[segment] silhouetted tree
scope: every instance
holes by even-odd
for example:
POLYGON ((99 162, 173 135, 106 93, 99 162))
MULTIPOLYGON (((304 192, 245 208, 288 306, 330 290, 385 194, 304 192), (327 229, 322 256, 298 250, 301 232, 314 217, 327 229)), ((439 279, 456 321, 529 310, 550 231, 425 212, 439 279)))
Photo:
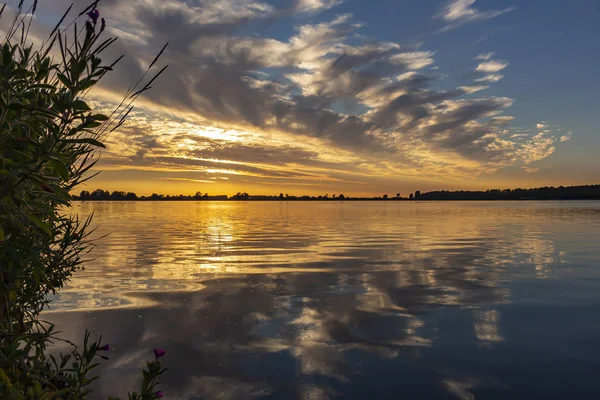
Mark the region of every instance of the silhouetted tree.
POLYGON ((94 200, 109 200, 110 198, 110 193, 101 189, 96 189, 90 194, 90 198, 94 200))
POLYGON ((398 194, 397 192, 396 197, 399 198, 401 197, 399 192, 398 194))
POLYGON ((235 194, 237 195, 232 196, 232 199, 239 200, 248 200, 249 198, 249 197, 248 193, 244 192, 244 193, 239 192, 235 194))
POLYGON ((413 200, 414 196, 412 193, 409 195, 409 199, 412 200, 413 200))
POLYGON ((338 197, 339 200, 344 200, 345 198, 344 194, 340 194, 338 197))
POLYGON ((383 197, 383 199, 387 200, 388 199, 388 195, 386 194, 384 194, 383 197))
POLYGON ((109 198, 112 200, 120 200, 125 199, 126 195, 126 193, 121 191, 113 191, 109 198))
POLYGON ((417 190, 414 195, 415 200, 416 199, 420 198, 421 194, 422 193, 418 190, 417 190))

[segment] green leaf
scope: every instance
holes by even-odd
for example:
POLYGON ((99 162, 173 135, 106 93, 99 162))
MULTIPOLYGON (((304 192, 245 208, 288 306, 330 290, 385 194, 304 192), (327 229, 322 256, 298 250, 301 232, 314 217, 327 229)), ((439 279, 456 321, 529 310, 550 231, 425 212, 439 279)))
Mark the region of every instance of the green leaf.
POLYGON ((97 83, 97 80, 89 79, 88 79, 79 87, 79 91, 83 91, 92 87, 97 83))
POLYGON ((6 67, 7 66, 12 63, 12 52, 10 51, 10 47, 7 42, 5 44, 3 47, 2 55, 3 57, 3 63, 6 67))
POLYGON ((55 89, 54 85, 46 84, 38 83, 40 84, 35 84, 30 86, 30 88, 35 89, 46 89, 54 91, 55 89))
POLYGON ((71 86, 71 83, 65 75, 60 73, 57 73, 57 76, 60 81, 68 88, 72 87, 71 86))
POLYGON ((63 162, 59 160, 55 160, 51 163, 54 169, 60 176, 63 180, 68 181, 69 179, 69 172, 67 168, 63 162))
POLYGON ((84 111, 88 111, 92 110, 90 108, 84 101, 80 100, 75 100, 72 105, 73 109, 78 110, 84 111))
POLYGON ((106 146, 102 143, 95 139, 89 138, 82 138, 80 139, 66 139, 62 140, 62 142, 69 143, 74 143, 89 144, 97 147, 106 148, 106 146))
POLYGON ((77 129, 94 128, 101 126, 101 123, 95 121, 90 118, 91 119, 89 119, 77 127, 77 129))
POLYGON ((108 116, 101 114, 96 114, 90 117, 96 121, 106 121, 110 118, 108 116))
POLYGON ((46 224, 37 217, 33 215, 28 215, 28 216, 30 220, 49 236, 52 236, 50 229, 47 224, 46 224))

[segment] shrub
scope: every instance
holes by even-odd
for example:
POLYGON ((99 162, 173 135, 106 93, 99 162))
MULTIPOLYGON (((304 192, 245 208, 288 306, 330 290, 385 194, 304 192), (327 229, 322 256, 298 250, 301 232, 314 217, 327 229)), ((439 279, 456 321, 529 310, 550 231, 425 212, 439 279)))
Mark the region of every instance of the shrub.
MULTIPOLYGON (((143 77, 128 90, 119 106, 108 116, 93 111, 85 100, 88 93, 120 59, 106 65, 99 56, 117 39, 102 37, 106 22, 99 17, 97 0, 81 12, 67 26, 63 25, 71 11, 70 7, 43 43, 36 45, 26 43, 38 0, 24 13, 21 0, 0 48, 0 214, 0 399, 80 399, 89 394, 90 372, 96 365, 95 360, 107 346, 91 340, 87 332, 81 350, 75 347, 71 353, 55 358, 47 354, 47 346, 57 338, 54 326, 42 323, 38 316, 49 304, 48 295, 56 293, 82 265, 84 255, 91 249, 92 243, 89 239, 90 218, 83 220, 68 213, 72 200, 71 191, 91 176, 89 172, 96 162, 104 135, 123 124, 135 100, 166 67, 162 69, 139 90, 143 77)), ((155 361, 148 363, 140 393, 130 393, 130 399, 153 399, 163 395, 155 391, 156 379, 164 371, 157 356, 155 361)), ((6 9, 5 3, 0 10, 0 18, 6 9)))

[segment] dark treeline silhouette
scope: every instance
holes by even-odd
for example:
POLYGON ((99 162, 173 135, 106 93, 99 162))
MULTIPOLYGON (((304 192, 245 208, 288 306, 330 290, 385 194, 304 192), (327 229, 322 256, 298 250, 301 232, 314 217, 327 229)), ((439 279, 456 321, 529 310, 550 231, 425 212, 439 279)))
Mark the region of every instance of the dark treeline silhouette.
POLYGON ((153 193, 151 196, 137 196, 134 192, 115 191, 111 192, 100 189, 97 189, 92 192, 86 191, 82 191, 79 196, 74 196, 75 200, 87 200, 100 201, 105 200, 132 201, 143 201, 148 200, 155 201, 190 200, 194 201, 203 200, 228 200, 228 195, 220 195, 212 196, 207 193, 196 192, 196 195, 166 195, 153 193))
POLYGON ((332 200, 336 201, 345 200, 407 200, 406 198, 402 198, 399 193, 394 197, 390 197, 386 194, 379 197, 357 197, 351 198, 341 194, 311 196, 307 195, 297 196, 281 193, 278 195, 251 195, 245 192, 239 192, 230 197, 226 195, 210 195, 207 193, 196 192, 196 195, 166 195, 153 193, 151 196, 137 196, 134 192, 115 191, 111 192, 101 189, 97 189, 91 192, 87 191, 82 191, 79 196, 74 196, 75 200, 105 201, 107 200, 114 201, 188 201, 215 200, 275 200, 280 201, 284 200, 295 201, 320 200, 332 200))
POLYGON ((251 195, 245 192, 239 192, 230 197, 226 195, 210 195, 206 193, 197 192, 193 195, 166 195, 153 193, 149 196, 137 196, 134 192, 115 191, 111 192, 99 189, 92 192, 82 191, 79 196, 74 196, 75 200, 85 200, 100 201, 104 200, 119 201, 190 201, 213 200, 226 200, 263 201, 267 200, 278 201, 369 201, 377 200, 390 201, 456 200, 573 200, 600 199, 600 185, 585 185, 587 186, 551 187, 545 187, 530 189, 494 189, 483 191, 435 191, 422 193, 418 191, 402 198, 399 192, 394 197, 390 197, 386 194, 376 197, 349 197, 342 194, 311 196, 307 195, 297 196, 281 193, 277 195, 251 195))
POLYGON ((586 186, 550 187, 544 187, 528 189, 495 189, 483 191, 434 191, 425 193, 415 192, 414 197, 415 200, 575 200, 600 199, 600 185, 584 185, 586 186))

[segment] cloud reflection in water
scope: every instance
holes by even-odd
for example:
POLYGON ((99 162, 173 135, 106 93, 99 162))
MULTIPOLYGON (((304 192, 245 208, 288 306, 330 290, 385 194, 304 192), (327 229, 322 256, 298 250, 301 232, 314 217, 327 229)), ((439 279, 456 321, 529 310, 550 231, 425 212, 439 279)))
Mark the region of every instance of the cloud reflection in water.
MULTIPOLYGON (((65 331, 80 334, 87 327, 94 327, 114 344, 115 350, 102 371, 103 379, 113 382, 101 395, 126 392, 126 376, 135 376, 151 348, 158 346, 168 349, 169 374, 165 378, 169 393, 187 398, 251 399, 256 398, 390 398, 401 395, 411 398, 472 398, 476 392, 508 395, 526 366, 506 357, 517 353, 510 340, 529 346, 524 353, 537 351, 533 343, 544 324, 529 325, 530 332, 520 332, 524 322, 515 316, 532 305, 521 285, 544 291, 544 283, 562 279, 567 290, 586 269, 576 269, 576 254, 586 249, 584 243, 574 246, 564 237, 598 233, 597 209, 584 203, 578 211, 557 203, 541 203, 534 206, 502 203, 420 203, 414 204, 344 203, 83 203, 78 210, 83 215, 95 207, 99 234, 114 232, 99 242, 96 258, 61 294, 55 305, 57 312, 47 315, 65 331)), ((563 314, 560 329, 567 336, 570 317, 563 314)), ((563 345, 564 336, 554 335, 546 342, 563 345)), ((543 305, 553 304, 544 296, 532 299, 543 305)), ((551 316, 541 313, 539 317, 555 326, 551 316)))

